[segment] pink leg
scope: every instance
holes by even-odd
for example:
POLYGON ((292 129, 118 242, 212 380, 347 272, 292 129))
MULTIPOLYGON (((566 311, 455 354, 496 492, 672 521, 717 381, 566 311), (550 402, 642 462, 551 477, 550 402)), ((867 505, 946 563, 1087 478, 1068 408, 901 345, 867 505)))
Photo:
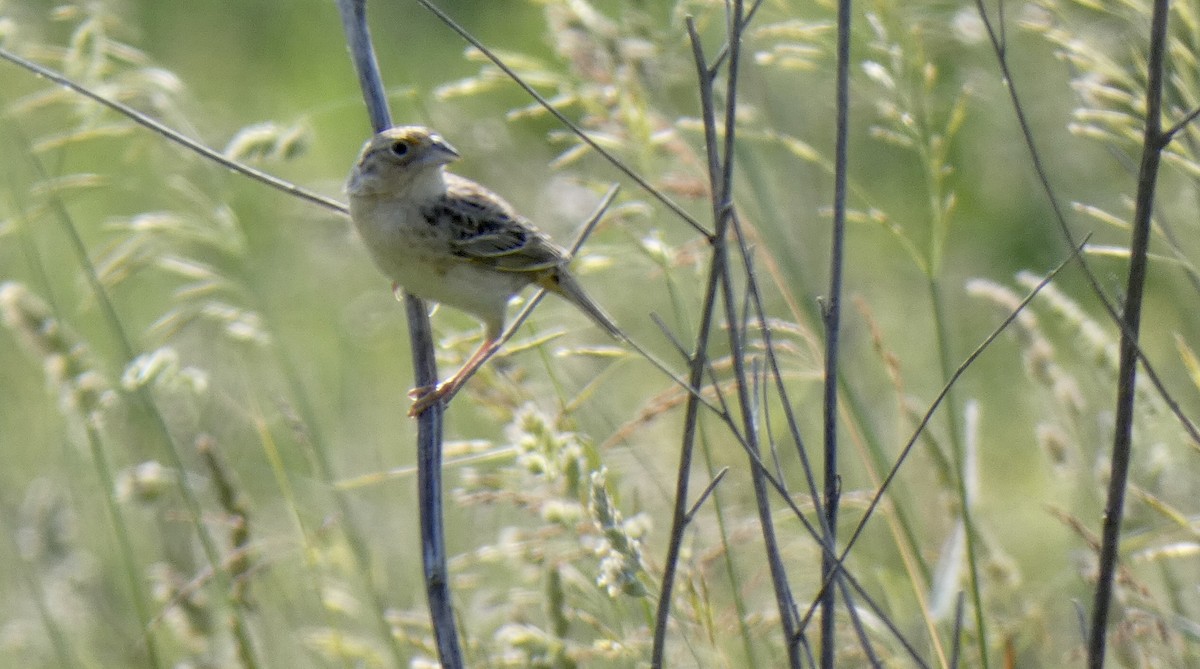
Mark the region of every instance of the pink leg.
POLYGON ((429 406, 444 399, 449 400, 465 382, 495 351, 498 339, 493 337, 486 339, 454 375, 431 390, 427 387, 413 389, 408 395, 415 400, 408 414, 410 416, 416 416, 424 412, 429 406))

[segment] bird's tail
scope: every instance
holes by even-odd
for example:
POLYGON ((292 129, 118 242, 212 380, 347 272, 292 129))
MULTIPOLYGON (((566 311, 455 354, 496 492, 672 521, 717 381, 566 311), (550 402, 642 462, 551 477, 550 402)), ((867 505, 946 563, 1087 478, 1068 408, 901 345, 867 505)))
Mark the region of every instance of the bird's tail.
POLYGON ((606 312, 589 297, 575 278, 564 267, 556 267, 537 283, 542 287, 565 298, 585 313, 598 325, 612 336, 620 340, 626 340, 627 337, 606 312))

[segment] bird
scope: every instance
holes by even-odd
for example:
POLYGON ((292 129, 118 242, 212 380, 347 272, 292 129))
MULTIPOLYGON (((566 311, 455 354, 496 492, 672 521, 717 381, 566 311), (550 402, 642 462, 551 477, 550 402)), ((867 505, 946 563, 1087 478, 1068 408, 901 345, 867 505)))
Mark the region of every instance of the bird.
POLYGON ((409 416, 415 416, 442 399, 452 396, 472 373, 494 353, 504 328, 507 307, 512 298, 531 284, 568 300, 614 338, 625 339, 623 332, 589 296, 567 267, 572 255, 554 242, 496 193, 471 180, 445 170, 461 156, 441 135, 423 126, 399 126, 380 131, 365 143, 346 183, 351 219, 377 268, 393 282, 393 289, 464 311, 483 323, 483 342, 456 373, 437 386, 418 388, 409 393, 414 400, 409 416))

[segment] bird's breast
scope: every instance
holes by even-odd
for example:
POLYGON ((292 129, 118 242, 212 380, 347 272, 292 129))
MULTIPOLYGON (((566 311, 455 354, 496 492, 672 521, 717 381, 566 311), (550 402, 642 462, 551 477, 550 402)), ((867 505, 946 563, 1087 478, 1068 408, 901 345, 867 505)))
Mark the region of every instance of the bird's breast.
POLYGON ((418 207, 405 202, 375 197, 352 197, 350 201, 351 217, 359 234, 377 265, 393 280, 400 280, 397 274, 400 266, 430 262, 449 254, 449 241, 444 232, 426 222, 418 207))

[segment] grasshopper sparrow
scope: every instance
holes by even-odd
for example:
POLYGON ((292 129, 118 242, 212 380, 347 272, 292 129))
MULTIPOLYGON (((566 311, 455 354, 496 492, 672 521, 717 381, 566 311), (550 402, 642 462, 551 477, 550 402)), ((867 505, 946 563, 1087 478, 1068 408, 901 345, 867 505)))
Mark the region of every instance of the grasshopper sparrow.
POLYGON ((410 394, 416 399, 409 415, 416 415, 435 402, 454 393, 463 382, 492 353, 503 330, 508 302, 527 285, 534 284, 571 302, 615 338, 624 337, 612 320, 589 298, 567 268, 570 256, 497 195, 475 182, 445 171, 445 166, 460 156, 440 135, 422 126, 393 127, 374 136, 364 147, 347 183, 352 220, 377 266, 393 281, 394 288, 471 313, 485 326, 484 341, 458 372, 435 388, 416 389, 410 394))

